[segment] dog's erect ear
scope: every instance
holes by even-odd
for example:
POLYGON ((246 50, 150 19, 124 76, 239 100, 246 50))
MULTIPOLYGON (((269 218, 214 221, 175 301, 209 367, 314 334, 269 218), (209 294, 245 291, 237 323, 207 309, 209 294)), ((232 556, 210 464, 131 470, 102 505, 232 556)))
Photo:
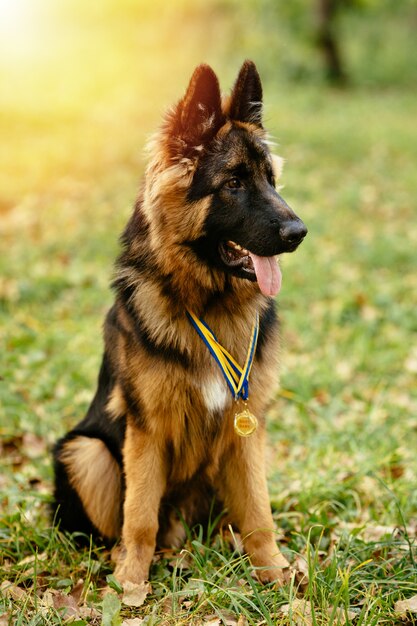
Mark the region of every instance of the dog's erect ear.
POLYGON ((229 116, 232 120, 252 123, 262 128, 262 98, 263 94, 261 80, 255 65, 252 61, 246 60, 243 64, 239 73, 230 98, 229 111, 229 116))
POLYGON ((221 97, 218 79, 213 70, 207 64, 201 64, 195 69, 184 97, 178 104, 174 114, 174 124, 173 133, 189 146, 196 146, 212 139, 225 121, 221 106, 221 97))

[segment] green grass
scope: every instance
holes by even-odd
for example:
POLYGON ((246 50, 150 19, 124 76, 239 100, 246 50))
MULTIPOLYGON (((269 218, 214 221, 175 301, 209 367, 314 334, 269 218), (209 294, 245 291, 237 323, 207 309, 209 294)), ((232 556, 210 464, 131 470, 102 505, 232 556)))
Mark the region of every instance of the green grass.
MULTIPOLYGON (((228 63, 226 42, 216 47, 210 41, 210 32, 233 33, 233 3, 216 3, 216 11, 182 2, 179 15, 167 8, 155 17, 155 10, 142 3, 139 10, 126 0, 118 7, 106 1, 102 15, 92 8, 69 10, 62 24, 57 11, 55 55, 32 54, 31 64, 15 61, 9 90, 1 96, 2 154, 6 161, 0 172, 0 504, 0 624, 64 624, 66 606, 76 624, 117 624, 134 617, 146 624, 203 624, 218 617, 223 624, 342 625, 344 619, 363 626, 404 623, 394 603, 417 594, 416 548, 417 508, 417 431, 416 266, 417 128, 415 122, 415 91, 411 88, 329 90, 320 85, 287 83, 282 74, 277 82, 269 56, 259 59, 265 74, 266 123, 286 160, 283 195, 309 226, 309 236, 298 251, 283 261, 284 282, 279 301, 283 337, 281 386, 269 415, 269 482, 278 538, 295 571, 291 584, 279 590, 254 583, 248 560, 233 549, 225 537, 191 528, 183 553, 159 553, 151 570, 152 591, 141 608, 124 606, 114 590, 103 599, 102 590, 114 585, 109 552, 94 546, 79 551, 72 538, 52 529, 48 513, 52 483, 50 449, 56 439, 82 416, 92 396, 101 356, 101 323, 112 298, 109 286, 119 235, 129 215, 144 166, 141 147, 159 123, 161 113, 182 91, 194 64, 205 58, 214 64, 226 89, 237 71, 239 62, 228 63), (181 45, 169 35, 175 18, 181 45)), ((234 49, 234 59, 260 54, 262 25, 241 33, 241 46, 234 49)), ((385 66, 377 66, 373 76, 382 74, 385 66)))

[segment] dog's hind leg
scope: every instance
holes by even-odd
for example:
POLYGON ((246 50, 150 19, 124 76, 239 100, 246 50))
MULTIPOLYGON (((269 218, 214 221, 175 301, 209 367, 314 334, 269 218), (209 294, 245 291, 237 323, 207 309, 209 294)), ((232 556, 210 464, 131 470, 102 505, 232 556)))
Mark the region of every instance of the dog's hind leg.
POLYGON ((61 520, 61 527, 71 531, 79 531, 88 534, 100 535, 107 539, 113 539, 119 536, 121 524, 122 480, 120 467, 106 445, 101 439, 71 433, 58 442, 54 451, 56 480, 55 485, 55 504, 57 521, 61 520))

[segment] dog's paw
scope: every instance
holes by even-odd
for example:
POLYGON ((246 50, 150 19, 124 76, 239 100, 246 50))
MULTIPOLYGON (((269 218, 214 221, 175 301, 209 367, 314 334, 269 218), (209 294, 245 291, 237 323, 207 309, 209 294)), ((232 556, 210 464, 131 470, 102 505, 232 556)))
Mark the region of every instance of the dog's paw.
POLYGON ((118 563, 114 571, 114 576, 119 583, 124 587, 127 585, 143 585, 146 583, 148 576, 148 568, 142 567, 139 561, 132 562, 127 559, 118 563))
POLYGON ((111 558, 114 563, 115 563, 114 576, 119 583, 124 587, 127 585, 133 585, 140 586, 145 585, 149 574, 149 567, 141 561, 136 550, 133 554, 128 552, 123 544, 122 544, 112 549, 111 558))
POLYGON ((287 584, 291 581, 292 572, 290 564, 284 556, 280 553, 276 555, 265 564, 256 563, 255 573, 258 580, 263 584, 274 583, 279 587, 287 584))

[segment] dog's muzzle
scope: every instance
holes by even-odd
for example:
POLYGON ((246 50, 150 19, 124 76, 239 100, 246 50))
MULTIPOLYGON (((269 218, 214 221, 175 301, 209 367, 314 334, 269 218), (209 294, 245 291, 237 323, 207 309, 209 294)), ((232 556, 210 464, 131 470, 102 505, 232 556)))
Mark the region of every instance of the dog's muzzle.
POLYGON ((307 234, 308 230, 304 223, 299 218, 295 219, 289 220, 282 224, 279 230, 279 234, 282 242, 288 246, 288 250, 294 250, 303 240, 307 234))

